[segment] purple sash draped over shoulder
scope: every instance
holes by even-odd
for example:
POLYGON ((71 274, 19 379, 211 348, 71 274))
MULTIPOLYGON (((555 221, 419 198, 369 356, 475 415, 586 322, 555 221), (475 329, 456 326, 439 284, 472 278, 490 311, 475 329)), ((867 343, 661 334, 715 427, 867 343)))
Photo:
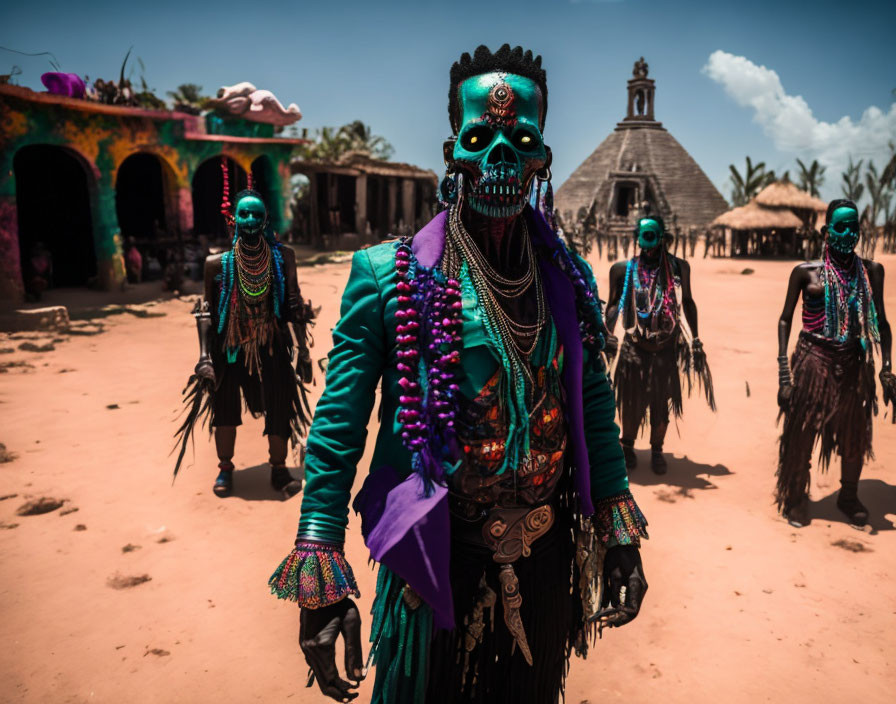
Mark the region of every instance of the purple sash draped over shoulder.
MULTIPOLYGON (((450 524, 446 488, 437 485, 427 496, 421 478, 414 473, 402 480, 403 473, 389 466, 373 469, 354 503, 354 509, 362 516, 362 532, 371 556, 405 581, 433 610, 435 626, 451 630, 455 625, 449 570, 450 560, 450 524)), ((541 260, 540 266, 545 293, 566 359, 563 378, 567 401, 566 410, 575 470, 575 484, 582 512, 587 516, 594 512, 590 492, 590 474, 584 430, 582 387, 582 368, 583 352, 572 285, 563 273, 549 261, 541 260)), ((418 263, 428 268, 436 266, 440 261, 445 245, 447 212, 442 212, 416 234, 411 245, 418 263)), ((538 211, 529 211, 535 226, 532 235, 534 242, 552 250, 556 245, 556 237, 538 211)))

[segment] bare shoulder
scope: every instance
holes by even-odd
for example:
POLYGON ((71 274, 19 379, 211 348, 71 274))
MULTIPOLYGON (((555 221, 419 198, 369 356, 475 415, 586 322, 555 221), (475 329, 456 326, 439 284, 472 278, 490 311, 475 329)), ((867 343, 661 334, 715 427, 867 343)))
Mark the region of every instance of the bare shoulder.
POLYGON ((223 253, 218 253, 216 254, 212 254, 206 257, 204 266, 206 271, 221 271, 223 253))
POLYGON ((884 267, 882 263, 869 259, 862 259, 864 265, 869 274, 882 274, 884 271, 884 267))
POLYGON ((795 275, 799 273, 805 275, 821 268, 823 265, 822 261, 818 260, 814 260, 810 261, 805 261, 796 265, 792 271, 792 275, 795 275))
POLYGON ((628 265, 628 260, 621 260, 623 261, 618 261, 613 264, 610 269, 610 275, 620 275, 625 272, 628 265))

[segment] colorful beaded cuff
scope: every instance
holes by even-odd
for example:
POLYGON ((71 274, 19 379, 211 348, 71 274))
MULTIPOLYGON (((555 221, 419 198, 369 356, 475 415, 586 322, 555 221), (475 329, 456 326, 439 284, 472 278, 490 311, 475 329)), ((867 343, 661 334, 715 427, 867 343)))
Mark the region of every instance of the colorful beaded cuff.
POLYGON ((614 537, 619 545, 639 545, 640 538, 647 538, 647 522, 629 490, 622 493, 602 499, 595 506, 594 522, 598 538, 604 544, 608 543, 614 537))
POLYGON ((315 609, 333 604, 350 595, 361 597, 351 568, 341 549, 312 543, 298 543, 292 552, 285 558, 269 580, 269 585, 272 593, 279 598, 297 602, 301 607, 315 609))

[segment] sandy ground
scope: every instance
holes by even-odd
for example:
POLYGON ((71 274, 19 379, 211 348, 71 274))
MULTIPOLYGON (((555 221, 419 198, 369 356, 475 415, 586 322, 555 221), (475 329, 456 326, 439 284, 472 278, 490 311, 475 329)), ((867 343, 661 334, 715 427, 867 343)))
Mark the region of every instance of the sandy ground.
MULTIPOLYGON (((124 313, 81 324, 77 335, 0 337, 0 364, 25 362, 0 374, 0 439, 17 458, 0 466, 0 678, 4 702, 323 702, 322 695, 303 687, 306 668, 297 646, 298 609, 267 594, 266 579, 292 546, 301 497, 284 500, 270 489, 261 421, 249 419, 238 435, 235 495, 221 501, 210 492, 216 464, 212 443, 200 436, 192 463, 172 487, 170 450, 180 391, 198 355, 189 297, 131 308, 147 318, 124 313), (18 516, 17 508, 39 496, 65 501, 60 508, 41 515, 18 516), (44 353, 17 349, 23 342, 55 346, 44 353)), ((633 490, 649 519, 652 537, 642 550, 650 589, 637 622, 606 634, 588 661, 573 660, 566 699, 573 704, 608 702, 885 702, 896 683, 893 649, 896 644, 896 531, 896 429, 882 416, 875 421, 877 459, 865 469, 859 493, 872 512, 871 525, 862 533, 846 525, 834 506, 839 468, 813 479, 812 526, 796 531, 775 515, 771 500, 776 448, 776 322, 792 262, 701 260, 694 262, 694 291, 700 311, 700 329, 714 374, 719 412, 713 415, 696 396, 686 404, 684 421, 668 433, 669 473, 660 479, 648 470, 646 450, 632 476, 633 490)), ((349 266, 329 264, 299 271, 304 294, 324 308, 316 332, 316 357, 325 356, 349 266)), ((375 581, 353 516, 346 550, 360 580, 364 613, 369 609, 375 581)), ((886 299, 891 315, 896 315, 896 290, 891 282, 886 299)), ((597 263, 598 281, 605 292, 608 263, 597 263)), ((886 267, 896 271, 896 257, 883 257, 886 267)), ((369 681, 359 701, 369 699, 369 681)))

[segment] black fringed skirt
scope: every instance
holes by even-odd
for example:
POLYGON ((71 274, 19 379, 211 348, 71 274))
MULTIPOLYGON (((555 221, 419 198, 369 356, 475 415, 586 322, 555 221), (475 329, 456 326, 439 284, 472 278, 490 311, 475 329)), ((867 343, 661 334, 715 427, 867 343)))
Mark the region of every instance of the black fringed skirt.
POLYGON ((293 439, 303 430, 308 421, 302 391, 291 363, 291 346, 286 343, 284 333, 280 331, 275 336, 270 349, 263 347, 259 351, 261 373, 249 374, 242 350, 234 363, 228 363, 223 354, 216 354, 213 363, 218 384, 213 394, 211 426, 240 426, 243 402, 253 417, 265 417, 264 434, 293 439))
POLYGON ((533 659, 531 667, 525 660, 504 622, 498 566, 488 548, 453 540, 450 577, 459 627, 452 631, 437 631, 431 645, 426 704, 553 704, 559 701, 563 689, 572 647, 582 627, 581 603, 577 591, 571 588, 574 566, 574 542, 568 522, 558 519, 548 532, 533 543, 531 556, 519 558, 514 565, 522 598, 520 613, 533 659), (483 625, 482 641, 469 652, 466 648, 464 619, 472 616, 481 592, 483 575, 488 586, 496 595, 494 606, 482 610, 483 625))
POLYGON ((668 422, 670 411, 677 420, 682 415, 682 391, 681 376, 687 368, 689 352, 688 347, 680 335, 672 338, 663 346, 655 350, 639 345, 631 335, 627 333, 620 347, 619 357, 614 376, 614 384, 616 391, 616 401, 623 427, 646 426, 649 417, 656 423, 668 422))
POLYGON ((793 388, 789 402, 779 415, 784 421, 780 441, 776 496, 777 506, 786 510, 794 506, 809 489, 811 456, 817 444, 820 469, 826 471, 835 452, 843 457, 872 459, 872 418, 877 412, 873 355, 857 342, 839 343, 801 332, 791 360, 793 388))

